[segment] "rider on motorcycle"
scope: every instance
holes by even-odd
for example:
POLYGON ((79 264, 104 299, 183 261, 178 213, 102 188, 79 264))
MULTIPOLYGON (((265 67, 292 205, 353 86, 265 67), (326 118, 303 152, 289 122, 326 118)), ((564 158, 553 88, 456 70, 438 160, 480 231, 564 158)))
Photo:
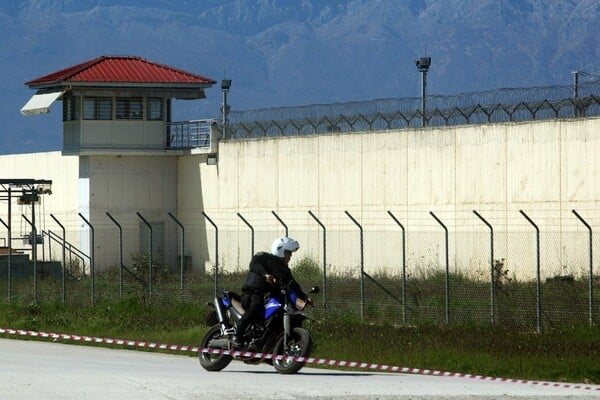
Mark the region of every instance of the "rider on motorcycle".
POLYGON ((305 300, 308 304, 312 304, 312 299, 305 294, 295 280, 288 265, 293 252, 299 250, 299 243, 294 239, 287 237, 281 237, 272 242, 271 253, 260 252, 252 257, 249 267, 250 271, 242 288, 241 302, 245 310, 237 328, 237 333, 232 340, 233 347, 240 348, 244 347, 243 336, 250 323, 264 323, 264 297, 267 292, 277 295, 278 287, 275 283, 292 288, 302 300, 305 300))

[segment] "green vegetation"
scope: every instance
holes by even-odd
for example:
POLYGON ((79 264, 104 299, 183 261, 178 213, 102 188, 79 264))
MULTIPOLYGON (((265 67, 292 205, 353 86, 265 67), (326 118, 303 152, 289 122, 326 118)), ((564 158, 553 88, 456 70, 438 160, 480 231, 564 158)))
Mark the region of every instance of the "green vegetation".
MULTIPOLYGON (((416 327, 399 327, 362 323, 352 318, 342 319, 314 320, 307 326, 315 338, 316 348, 313 355, 322 358, 441 370, 513 378, 593 383, 600 384, 600 327, 575 326, 538 333, 520 332, 498 325, 479 326, 459 325, 446 326, 428 325, 416 327)), ((185 345, 196 345, 207 328, 204 323, 207 306, 182 302, 146 304, 133 297, 121 300, 100 302, 93 306, 82 307, 57 303, 47 303, 35 306, 11 303, 0 304, 0 326, 8 328, 136 340, 185 345)))
MULTIPOLYGON (((556 279, 541 283, 541 330, 536 334, 536 282, 519 282, 509 277, 500 260, 496 266, 494 305, 492 322, 489 282, 454 274, 449 276, 450 300, 446 310, 446 275, 433 271, 423 276, 410 276, 405 283, 398 277, 382 274, 364 277, 364 300, 361 304, 360 278, 350 273, 327 273, 327 290, 313 296, 317 305, 311 312, 315 318, 308 327, 315 338, 315 357, 523 379, 579 382, 600 384, 600 282, 595 283, 593 327, 589 326, 588 282, 584 279, 556 279)), ((37 296, 31 279, 13 279, 10 288, 11 302, 5 295, 0 302, 0 327, 8 328, 197 346, 207 327, 203 324, 209 308, 205 304, 215 296, 214 275, 187 273, 183 276, 167 268, 154 269, 151 288, 146 279, 148 272, 141 261, 141 267, 132 270, 137 276, 125 272, 122 276, 116 269, 96 274, 93 284, 89 278, 67 279, 65 286, 64 305, 61 279, 43 277, 37 280, 37 296)), ((323 274, 319 263, 305 257, 294 264, 295 276, 305 289, 315 285, 323 287, 323 274)), ((218 275, 217 287, 238 291, 246 274, 240 271, 218 275)), ((0 296, 9 292, 6 280, 0 280, 0 296)))

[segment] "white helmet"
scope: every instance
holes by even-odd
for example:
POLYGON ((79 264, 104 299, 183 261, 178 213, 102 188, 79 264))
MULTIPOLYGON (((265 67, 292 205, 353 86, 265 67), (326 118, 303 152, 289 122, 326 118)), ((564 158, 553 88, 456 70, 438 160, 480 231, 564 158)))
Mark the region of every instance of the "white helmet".
POLYGON ((295 252, 300 248, 299 243, 295 240, 291 238, 287 237, 282 237, 277 239, 272 243, 271 250, 271 254, 281 258, 285 258, 285 251, 295 252))

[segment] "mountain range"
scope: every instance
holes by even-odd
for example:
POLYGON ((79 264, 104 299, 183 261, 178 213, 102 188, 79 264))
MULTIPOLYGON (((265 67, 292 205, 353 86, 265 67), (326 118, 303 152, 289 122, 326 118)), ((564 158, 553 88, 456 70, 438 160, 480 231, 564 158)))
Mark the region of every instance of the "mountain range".
MULTIPOLYGON (((233 110, 240 110, 420 96, 420 76, 414 61, 421 56, 431 57, 432 64, 428 74, 428 94, 455 94, 509 87, 525 87, 572 84, 572 70, 585 71, 590 77, 600 73, 600 2, 596 0, 210 0, 194 1, 172 0, 1 0, 0 5, 0 30, 4 48, 0 55, 0 69, 3 73, 0 107, 3 131, 0 135, 0 153, 5 154, 60 150, 62 146, 62 126, 60 104, 55 104, 48 115, 25 117, 18 112, 33 93, 23 82, 102 55, 133 55, 216 79, 232 79, 229 102, 233 110)), ((208 99, 194 102, 176 101, 173 120, 219 117, 220 89, 218 84, 207 91, 208 99)))

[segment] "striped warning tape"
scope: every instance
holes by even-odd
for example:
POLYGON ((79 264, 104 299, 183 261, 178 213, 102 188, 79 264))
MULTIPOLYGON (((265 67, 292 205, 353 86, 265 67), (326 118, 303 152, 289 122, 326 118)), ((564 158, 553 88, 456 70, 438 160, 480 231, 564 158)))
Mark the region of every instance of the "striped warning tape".
POLYGON ((65 334, 61 334, 31 331, 0 328, 0 334, 50 339, 57 340, 79 341, 89 343, 108 344, 133 347, 197 353, 201 352, 206 353, 228 355, 234 357, 269 359, 284 359, 318 365, 364 369, 388 372, 393 372, 422 375, 466 378, 491 381, 527 384, 550 387, 556 387, 578 389, 600 392, 600 385, 587 385, 527 380, 495 377, 443 371, 360 362, 346 361, 309 357, 286 356, 280 355, 234 350, 228 350, 212 348, 203 348, 195 346, 162 344, 140 341, 94 337, 65 334))

